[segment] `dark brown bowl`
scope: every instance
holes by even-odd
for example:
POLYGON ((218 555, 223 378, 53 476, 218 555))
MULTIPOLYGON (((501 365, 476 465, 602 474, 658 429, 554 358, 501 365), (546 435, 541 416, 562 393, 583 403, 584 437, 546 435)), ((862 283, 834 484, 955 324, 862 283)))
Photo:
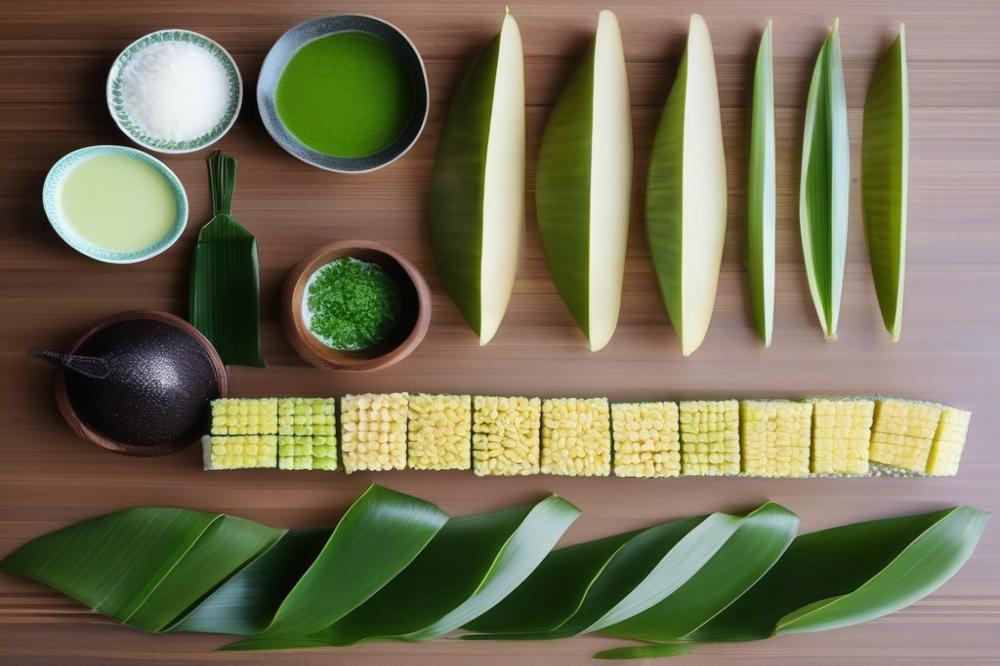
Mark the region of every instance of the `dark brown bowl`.
MULTIPOLYGON (((172 441, 149 445, 140 445, 121 442, 108 437, 91 427, 75 410, 68 395, 64 371, 59 371, 55 377, 54 386, 55 397, 60 413, 76 434, 81 438, 108 450, 134 456, 158 456, 176 452, 189 446, 199 439, 182 438, 172 441)), ((220 398, 227 396, 228 386, 227 371, 221 359, 211 343, 204 335, 189 323, 174 315, 155 311, 132 311, 117 314, 98 322, 85 332, 71 347, 69 354, 77 353, 86 341, 97 332, 111 325, 125 320, 146 319, 162 322, 176 327, 191 337, 203 348, 213 367, 220 398)))
POLYGON ((288 340, 302 358, 316 367, 359 372, 370 371, 390 366, 402 360, 418 347, 428 330, 431 316, 431 306, 429 289, 423 276, 408 260, 394 250, 373 241, 348 240, 329 244, 303 260, 291 270, 285 282, 283 292, 283 329, 288 340), (302 302, 304 289, 311 275, 322 266, 342 257, 351 257, 380 266, 399 286, 402 297, 402 316, 396 333, 383 343, 367 349, 352 351, 334 350, 321 343, 308 329, 302 317, 302 302))

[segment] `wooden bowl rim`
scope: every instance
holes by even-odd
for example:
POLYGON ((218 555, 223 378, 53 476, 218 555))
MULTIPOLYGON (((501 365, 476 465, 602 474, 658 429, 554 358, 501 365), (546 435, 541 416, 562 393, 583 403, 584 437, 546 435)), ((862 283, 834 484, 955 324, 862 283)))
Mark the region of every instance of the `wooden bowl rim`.
POLYGON ((303 259, 291 269, 284 284, 282 303, 284 332, 289 342, 302 358, 316 367, 355 372, 366 372, 391 366, 407 357, 420 345, 428 330, 431 316, 431 302, 429 288, 423 275, 412 263, 396 250, 375 241, 359 240, 342 240, 325 245, 303 259), (347 356, 325 347, 307 330, 301 315, 301 301, 305 285, 310 277, 318 268, 335 259, 360 250, 379 253, 386 256, 400 266, 412 285, 417 297, 417 310, 416 319, 410 332, 400 344, 381 355, 369 358, 347 356))
MULTIPOLYGON (((112 439, 91 428, 77 413, 69 400, 65 379, 65 371, 59 370, 54 381, 54 392, 58 408, 64 419, 77 435, 87 441, 108 450, 132 456, 152 457, 169 454, 186 448, 198 440, 186 441, 182 439, 155 445, 134 445, 112 439)), ((109 326, 123 321, 141 319, 159 321, 174 326, 191 336, 205 350, 215 374, 220 399, 228 396, 228 376, 225 366, 211 342, 194 326, 173 314, 157 311, 125 311, 100 320, 87 329, 72 345, 69 353, 76 353, 83 344, 97 332, 109 326)))

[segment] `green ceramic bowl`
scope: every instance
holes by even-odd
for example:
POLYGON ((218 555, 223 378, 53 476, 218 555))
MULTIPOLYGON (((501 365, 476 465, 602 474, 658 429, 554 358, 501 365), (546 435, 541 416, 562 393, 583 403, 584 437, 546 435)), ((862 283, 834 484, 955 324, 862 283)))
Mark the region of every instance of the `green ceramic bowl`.
POLYGON ((179 29, 157 31, 143 36, 125 48, 114 61, 108 76, 106 88, 107 101, 110 112, 117 125, 135 143, 145 148, 156 152, 177 154, 197 151, 210 145, 226 134, 235 122, 241 106, 243 86, 239 71, 231 55, 216 42, 198 33, 179 29), (193 139, 182 141, 171 140, 151 135, 139 127, 127 113, 122 98, 121 84, 122 74, 127 64, 141 52, 153 45, 165 42, 177 42, 193 44, 204 49, 219 61, 226 70, 229 88, 229 102, 223 118, 207 132, 193 139))
POLYGON ((185 190, 177 176, 161 161, 137 149, 122 146, 98 145, 78 149, 64 156, 53 165, 44 182, 42 196, 44 210, 53 229, 66 243, 79 252, 91 258, 108 263, 126 264, 140 262, 160 254, 173 245, 185 229, 188 218, 188 202, 185 190), (111 251, 94 245, 81 238, 66 221, 59 199, 60 189, 67 175, 75 166, 88 159, 104 154, 122 154, 149 165, 166 180, 175 198, 177 212, 171 229, 165 236, 155 243, 138 251, 128 252, 111 251))

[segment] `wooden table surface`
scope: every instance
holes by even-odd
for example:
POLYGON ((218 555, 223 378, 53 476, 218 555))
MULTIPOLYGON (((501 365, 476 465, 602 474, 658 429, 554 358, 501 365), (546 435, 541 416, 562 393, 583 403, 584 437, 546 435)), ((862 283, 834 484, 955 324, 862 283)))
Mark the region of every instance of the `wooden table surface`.
MULTIPOLYGON (((566 540, 574 541, 700 512, 743 509, 771 497, 799 513, 806 529, 966 503, 990 510, 1000 510, 1000 224, 1000 59, 996 47, 1000 6, 991 0, 839 2, 853 157, 850 233, 839 342, 824 343, 809 299, 797 226, 798 167, 805 96, 815 54, 835 16, 822 0, 690 1, 621 0, 610 4, 621 20, 630 76, 636 160, 633 215, 620 324, 611 345, 591 354, 551 285, 532 215, 511 307, 495 341, 482 349, 441 290, 426 238, 426 190, 446 101, 470 59, 497 30, 504 3, 468 0, 230 1, 5 0, 0 6, 0 393, 4 428, 0 452, 0 554, 73 521, 133 505, 164 504, 230 512, 280 526, 328 525, 372 481, 431 499, 451 513, 481 512, 556 491, 585 510, 566 540), (54 408, 50 368, 24 357, 29 346, 65 347, 92 321, 129 308, 186 312, 189 262, 199 226, 210 217, 204 154, 162 157, 184 182, 191 202, 190 227, 173 249, 132 267, 99 264, 69 250, 49 228, 39 201, 44 173, 59 156, 84 145, 126 142, 108 115, 103 95, 106 72, 118 51, 140 35, 165 27, 190 28, 220 41, 238 61, 246 87, 240 120, 218 147, 240 154, 234 212, 260 241, 266 369, 232 368, 234 395, 323 395, 387 390, 606 396, 619 399, 881 393, 946 402, 975 412, 959 477, 929 480, 873 479, 845 480, 477 478, 468 473, 299 474, 259 471, 203 474, 197 449, 155 460, 116 456, 75 439, 54 408), (254 104, 255 78, 267 49, 284 30, 311 16, 352 11, 379 15, 406 31, 426 59, 433 101, 425 134, 408 156, 380 172, 358 176, 333 175, 298 162, 269 140, 254 104), (651 137, 683 47, 687 16, 695 10, 707 17, 716 51, 729 175, 729 230, 715 318, 703 348, 683 359, 659 299, 643 230, 641 203, 651 137), (395 368, 360 376, 315 370, 297 357, 280 332, 279 285, 293 264, 322 244, 352 237, 386 242, 414 260, 432 283, 434 315, 430 332, 419 351, 395 368), (907 22, 912 110, 908 281, 902 341, 892 345, 880 322, 863 239, 857 183, 861 112, 869 77, 901 20, 907 22), (773 347, 764 351, 751 328, 743 263, 749 87, 757 41, 766 18, 774 18, 778 154, 777 304, 773 347)), ((0 574, 0 663, 394 663, 579 663, 616 640, 589 637, 541 645, 444 641, 257 655, 212 653, 224 640, 211 635, 150 635, 119 627, 38 584, 0 574)), ((1000 657, 1000 523, 993 521, 969 564, 936 594, 890 617, 845 630, 698 650, 680 663, 995 663, 1000 657)), ((513 2, 526 49, 530 185, 538 141, 551 106, 594 27, 602 3, 577 0, 513 2)))

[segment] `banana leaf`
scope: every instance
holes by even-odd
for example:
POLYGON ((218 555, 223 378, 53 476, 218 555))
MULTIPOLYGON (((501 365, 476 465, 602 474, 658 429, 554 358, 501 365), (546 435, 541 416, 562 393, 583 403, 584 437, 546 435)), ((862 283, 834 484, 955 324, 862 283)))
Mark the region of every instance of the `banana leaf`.
POLYGON ((815 65, 807 99, 800 183, 800 229, 808 282, 823 333, 828 340, 836 340, 846 255, 850 174, 850 151, 847 118, 847 106, 840 52, 838 20, 822 46, 815 65))
POLYGON ((203 631, 250 635, 227 649, 243 650, 345 645, 372 640, 422 641, 444 636, 463 626, 495 639, 552 638, 591 631, 646 642, 598 653, 599 658, 618 659, 677 655, 705 642, 759 640, 779 633, 829 630, 876 618, 911 604, 938 588, 970 558, 988 519, 986 512, 966 507, 838 527, 794 538, 798 517, 773 502, 745 515, 718 514, 675 521, 550 552, 580 511, 559 497, 500 511, 449 519, 429 502, 374 486, 350 507, 334 530, 280 530, 226 515, 170 508, 137 508, 86 521, 32 540, 0 562, 0 568, 38 580, 121 622, 151 631, 203 631))
POLYGON ((747 266, 753 318, 758 335, 767 348, 772 340, 775 290, 775 227, 776 205, 775 142, 772 55, 772 24, 769 20, 762 36, 755 67, 751 125, 750 161, 748 171, 747 266))
POLYGON ((709 621, 741 596, 772 568, 794 539, 799 522, 798 516, 778 504, 770 502, 741 517, 735 530, 704 566, 681 587, 647 610, 606 628, 602 633, 623 638, 650 641, 679 640, 709 621))
POLYGON ((240 635, 249 635, 261 632, 270 624, 280 603, 312 564, 331 535, 330 529, 291 530, 209 595, 169 628, 169 630, 240 635))
MULTIPOLYGON (((786 545, 792 539, 797 521, 793 514, 775 504, 769 504, 745 516, 735 516, 721 513, 670 522, 650 528, 565 548, 552 553, 525 583, 496 607, 464 628, 481 634, 464 637, 471 639, 537 640, 559 638, 601 630, 621 636, 619 625, 654 608, 664 600, 700 578, 702 569, 719 554, 740 531, 773 513, 787 516, 782 542, 786 545), (542 596, 552 601, 543 606, 537 603, 542 596)), ((781 553, 779 549, 770 563, 781 553)))
POLYGON ((778 634, 830 630, 872 620, 910 605, 937 589, 964 565, 973 552, 990 515, 978 509, 962 506, 942 511, 852 524, 796 537, 775 565, 749 590, 710 621, 681 637, 671 630, 657 636, 655 624, 647 624, 647 632, 630 636, 664 645, 615 648, 594 655, 599 658, 622 659, 673 656, 684 644, 762 640, 778 634))
POLYGON ((88 520, 38 538, 23 546, 3 560, 2 568, 45 583, 93 609, 116 620, 151 631, 159 631, 192 603, 211 591, 223 579, 281 537, 286 531, 221 514, 170 508, 135 508, 88 520), (181 583, 175 572, 186 576, 181 583))
POLYGON ((279 649, 328 645, 347 645, 374 640, 426 641, 448 633, 477 617, 503 599, 532 572, 579 514, 579 510, 561 498, 550 496, 540 502, 489 513, 451 519, 414 562, 367 602, 330 627, 310 635, 273 637, 262 635, 225 647, 231 650, 279 649))
POLYGON ((905 260, 908 172, 909 114, 907 67, 905 44, 905 28, 901 24, 899 35, 882 59, 870 84, 864 111, 861 186, 863 218, 873 278, 883 320, 894 342, 899 340, 901 330, 905 260))
POLYGON ((936 589, 955 573, 970 556, 989 518, 986 512, 967 507, 958 507, 944 511, 873 521, 838 527, 798 537, 775 565, 755 586, 712 621, 686 637, 695 642, 763 639, 782 632, 816 631, 843 627, 877 618, 913 603, 936 589))
POLYGON ((646 227, 653 261, 664 304, 685 356, 692 354, 704 341, 713 314, 722 261, 727 219, 727 183, 719 98, 713 48, 706 21, 694 13, 690 19, 688 39, 675 81, 665 104, 655 135, 650 161, 646 197, 646 227))

